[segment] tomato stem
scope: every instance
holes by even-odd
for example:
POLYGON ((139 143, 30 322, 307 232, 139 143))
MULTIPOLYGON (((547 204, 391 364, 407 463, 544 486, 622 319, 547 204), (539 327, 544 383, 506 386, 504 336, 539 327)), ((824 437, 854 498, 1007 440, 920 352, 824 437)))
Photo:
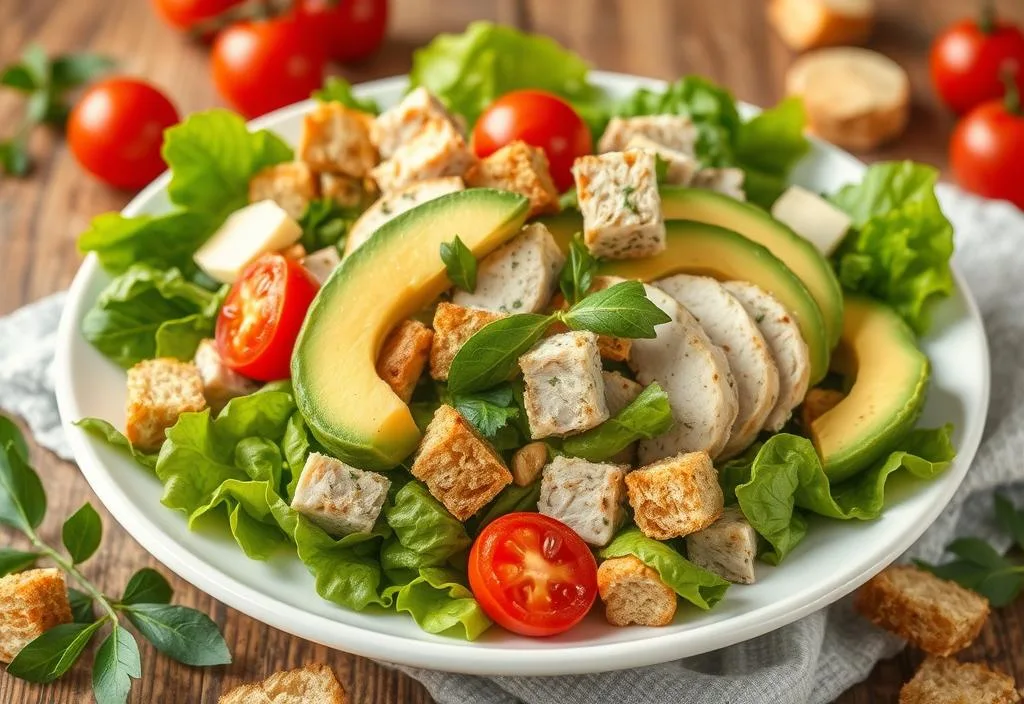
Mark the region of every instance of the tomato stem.
POLYGON ((1017 83, 1017 76, 1019 68, 1016 62, 1010 61, 1005 64, 1001 72, 1001 75, 1005 90, 1004 97, 1004 105, 1007 112, 1012 115, 1019 116, 1024 116, 1024 111, 1022 108, 1020 92, 1017 83))
POLYGON ((986 35, 992 34, 996 28, 996 10, 994 0, 983 0, 980 11, 978 25, 981 32, 986 35))

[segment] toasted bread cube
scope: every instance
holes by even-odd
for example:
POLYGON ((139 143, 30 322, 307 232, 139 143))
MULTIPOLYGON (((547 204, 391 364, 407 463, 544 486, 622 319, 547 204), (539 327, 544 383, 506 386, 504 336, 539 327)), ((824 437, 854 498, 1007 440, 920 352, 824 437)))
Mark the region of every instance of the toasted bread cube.
POLYGON ((449 122, 459 134, 464 133, 464 127, 444 106, 439 100, 423 87, 419 87, 408 93, 397 106, 391 108, 379 115, 373 123, 370 132, 371 138, 383 159, 389 159, 404 145, 412 141, 422 133, 427 124, 437 121, 449 122))
POLYGON ((169 358, 160 358, 140 362, 127 371, 126 436, 134 446, 145 451, 158 450, 165 440, 165 431, 176 423, 182 413, 203 411, 208 405, 203 394, 203 380, 196 365, 169 358))
POLYGON ((64 573, 55 568, 29 570, 9 575, 0 579, 0 662, 11 662, 22 648, 30 642, 55 626, 72 622, 72 617, 64 573))
POLYGON ((347 208, 357 207, 363 202, 365 191, 362 179, 349 176, 325 172, 319 175, 319 186, 322 197, 332 200, 340 206, 347 208))
POLYGON ((297 151, 298 157, 316 171, 336 173, 355 178, 364 178, 378 162, 377 150, 370 141, 369 132, 372 116, 367 113, 348 108, 337 102, 324 102, 319 104, 303 117, 303 123, 297 151))
POLYGON ((740 201, 745 201, 746 197, 744 189, 745 174, 743 170, 738 168, 707 168, 699 171, 694 175, 689 185, 694 188, 712 190, 740 201))
POLYGON ((301 263, 306 270, 322 284, 324 283, 331 274, 341 263, 341 258, 336 247, 329 246, 308 254, 301 259, 301 263))
POLYGON ((518 360, 525 382, 524 403, 532 438, 537 439, 553 436, 561 436, 590 429, 606 420, 609 414, 604 395, 600 356, 597 347, 597 337, 593 332, 573 331, 544 338, 518 360))
POLYGON ((643 135, 637 134, 630 138, 626 145, 626 149, 639 149, 648 151, 653 153, 665 163, 664 183, 683 186, 688 186, 700 168, 700 163, 692 154, 669 147, 643 135))
POLYGON ((434 335, 430 355, 430 372, 433 379, 446 381, 452 361, 459 350, 471 336, 488 324, 503 317, 503 314, 469 308, 441 301, 437 306, 433 320, 434 335))
POLYGON ((549 303, 558 285, 559 274, 565 262, 565 258, 547 227, 540 222, 528 225, 515 237, 479 261, 475 290, 471 292, 460 290, 455 292, 452 302, 458 305, 505 313, 530 313, 542 311, 549 303))
POLYGON ((691 562, 733 583, 752 584, 756 581, 754 562, 757 552, 757 534, 738 507, 725 508, 718 520, 708 527, 685 536, 687 555, 691 562))
POLYGON ((318 184, 315 176, 307 163, 297 161, 269 166, 258 171, 249 181, 249 202, 255 202, 266 200, 273 200, 291 217, 297 220, 301 218, 310 202, 318 197, 318 184))
POLYGON ((348 704, 348 698, 332 670, 324 664, 312 664, 301 668, 276 673, 261 682, 239 686, 222 695, 217 704, 348 704))
POLYGON ((1004 674, 977 663, 961 663, 953 659, 930 656, 924 660, 913 678, 902 687, 899 697, 899 704, 1015 704, 1021 701, 1014 679, 1004 674))
POLYGON ((599 594, 605 605, 606 620, 613 626, 627 626, 633 624, 647 626, 666 626, 673 620, 676 611, 677 599, 675 591, 664 582, 656 571, 633 555, 607 559, 599 565, 597 576, 599 594))
POLYGON ((847 396, 843 392, 836 390, 819 388, 815 387, 809 390, 804 399, 801 411, 801 422, 804 428, 810 428, 813 421, 833 408, 847 396))
POLYGON ((656 143, 691 156, 695 154, 695 146, 698 134, 696 126, 689 117, 677 115, 655 115, 635 117, 612 117, 599 141, 597 150, 599 153, 624 151, 628 146, 631 139, 637 136, 645 137, 656 143))
POLYGON ((854 604, 859 613, 876 625, 892 632, 929 654, 946 657, 969 646, 980 632, 989 615, 989 603, 984 597, 951 581, 944 580, 926 571, 907 565, 893 565, 876 575, 857 592, 854 604))
POLYGON ((297 512, 305 516, 332 536, 339 537, 353 533, 371 532, 387 497, 390 481, 380 474, 355 468, 341 461, 314 451, 308 456, 295 490, 291 505, 297 512))
POLYGON ((512 458, 512 470, 513 480, 516 485, 524 487, 533 483, 540 474, 548 459, 548 449, 545 443, 537 441, 529 443, 516 451, 512 458))
POLYGON ((428 361, 434 335, 433 331, 418 321, 409 319, 402 322, 391 331, 385 340, 377 359, 377 373, 405 403, 409 403, 417 383, 428 361))
POLYGON ((654 155, 647 151, 632 150, 577 158, 573 170, 584 227, 584 241, 591 253, 598 257, 613 259, 641 258, 657 255, 666 249, 666 232, 661 211, 661 203, 656 180, 656 164, 654 155))
POLYGON ((558 456, 544 467, 543 471, 538 511, 564 523, 574 530, 585 542, 595 546, 604 546, 611 540, 624 515, 623 501, 624 495, 623 478, 627 470, 625 466, 606 463, 597 463, 578 458, 558 456))
POLYGON ((484 187, 517 192, 530 200, 529 217, 559 212, 559 193, 551 177, 548 159, 543 149, 529 145, 517 139, 479 161, 467 176, 467 184, 472 187, 484 187))
POLYGON ((237 373, 224 364, 213 339, 207 339, 200 342, 194 357, 194 363, 202 380, 203 394, 208 405, 214 414, 218 414, 231 399, 251 394, 259 388, 258 383, 237 373))
POLYGON ((380 190, 386 194, 406 187, 416 182, 448 176, 464 177, 466 173, 475 163, 475 158, 462 136, 450 122, 445 120, 436 120, 426 123, 418 136, 398 148, 389 159, 372 169, 371 174, 380 190))
POLYGON ((452 406, 442 405, 437 410, 425 433, 411 470, 414 476, 425 482, 431 494, 436 498, 460 521, 467 519, 488 503, 513 479, 500 456, 452 406))
POLYGON ((718 482, 717 473, 706 451, 675 455, 631 472, 626 478, 629 501, 634 510, 634 521, 647 537, 662 540, 685 536, 707 528, 721 516, 724 506, 724 497, 718 482))

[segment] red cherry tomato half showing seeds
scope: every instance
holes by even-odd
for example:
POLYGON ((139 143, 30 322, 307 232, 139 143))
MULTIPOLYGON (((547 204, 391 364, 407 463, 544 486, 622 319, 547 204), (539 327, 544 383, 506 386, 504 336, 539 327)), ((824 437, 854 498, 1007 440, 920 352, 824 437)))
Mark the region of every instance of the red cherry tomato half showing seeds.
POLYGON ((318 284, 300 264, 279 254, 264 254, 250 264, 231 287, 217 320, 215 336, 219 353, 227 366, 239 373, 254 379, 268 382, 289 377, 292 352, 307 311, 319 288, 318 284))
POLYGON ((388 0, 344 0, 340 2, 327 0, 303 0, 300 12, 311 20, 313 30, 321 39, 326 55, 330 58, 341 62, 356 61, 366 58, 377 50, 382 43, 387 29, 388 9, 388 0))
POLYGON ((110 78, 96 83, 89 87, 70 113, 67 125, 67 139, 71 151, 81 166, 101 180, 119 188, 138 188, 150 182, 166 168, 160 153, 164 130, 179 121, 178 112, 168 98, 158 89, 144 81, 128 78, 110 78))
POLYGON ((212 70, 214 82, 221 95, 237 109, 251 118, 310 97, 310 93, 321 86, 326 59, 319 41, 311 40, 308 21, 293 15, 287 15, 278 18, 238 23, 217 34, 212 49, 212 70))
POLYGON ((519 512, 502 516, 486 526, 477 538, 470 551, 468 570, 470 586, 475 597, 490 618, 508 630, 525 636, 549 636, 569 630, 588 613, 597 596, 597 566, 589 547, 573 530, 559 521, 541 514, 519 512))
POLYGON ((542 91, 522 90, 506 94, 491 104, 478 120, 474 128, 472 140, 475 153, 482 158, 515 140, 520 140, 544 150, 549 161, 552 178, 559 191, 565 191, 573 185, 571 167, 577 157, 591 153, 592 141, 588 126, 568 103, 556 96, 542 91))
POLYGON ((1009 96, 1007 101, 990 101, 972 110, 957 126, 951 139, 950 158, 953 171, 958 181, 964 188, 989 198, 1005 199, 1024 209, 1024 170, 1024 114, 1018 101, 1009 96))
MULTIPOLYGON (((939 35, 933 43, 930 58, 930 67, 933 83, 942 100, 952 109, 961 114, 986 101, 996 99, 1004 94, 999 74, 1010 64, 1015 63, 1024 69, 1024 33, 1014 25, 987 19, 980 22, 965 20, 952 25, 939 35)), ((1019 73, 1018 84, 1024 91, 1024 73, 1019 73)))

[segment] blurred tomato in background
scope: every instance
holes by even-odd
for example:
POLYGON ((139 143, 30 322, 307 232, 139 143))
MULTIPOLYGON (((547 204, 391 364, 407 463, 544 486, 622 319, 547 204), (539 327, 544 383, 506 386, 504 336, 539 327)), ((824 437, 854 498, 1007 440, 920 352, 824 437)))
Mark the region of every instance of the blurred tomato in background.
POLYGON ((233 6, 240 4, 243 0, 153 0, 157 12, 170 24, 178 29, 187 30, 199 22, 209 20, 219 15, 233 6))
POLYGON ((342 62, 362 60, 368 57, 380 47, 387 29, 388 9, 388 0, 301 0, 300 12, 312 20, 312 29, 320 36, 328 58, 342 62))

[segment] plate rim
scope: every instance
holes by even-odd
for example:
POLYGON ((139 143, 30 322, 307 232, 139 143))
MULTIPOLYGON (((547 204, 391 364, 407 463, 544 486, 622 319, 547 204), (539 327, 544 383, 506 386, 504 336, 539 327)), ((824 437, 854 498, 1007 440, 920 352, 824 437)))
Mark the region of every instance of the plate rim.
MULTIPOLYGON (((894 561, 916 541, 948 505, 974 459, 987 420, 991 380, 990 350, 979 308, 961 273, 953 266, 953 276, 971 319, 980 323, 983 361, 981 399, 984 412, 981 419, 967 427, 957 456, 939 498, 920 521, 862 567, 853 578, 826 578, 794 605, 788 598, 772 604, 766 617, 764 607, 706 626, 715 630, 705 644, 693 647, 701 628, 660 634, 653 629, 647 639, 536 649, 503 647, 473 648, 471 643, 459 640, 415 641, 401 635, 374 631, 311 613, 280 601, 238 581, 170 538, 146 516, 144 509, 131 502, 91 448, 92 439, 72 423, 80 414, 72 391, 71 354, 86 291, 99 266, 95 254, 87 255, 71 284, 57 331, 54 376, 59 415, 76 464, 100 501, 124 530, 158 561, 194 587, 234 609, 289 634, 361 656, 416 667, 481 675, 565 675, 608 671, 655 664, 714 650, 745 641, 785 626, 842 598, 894 561)), ((170 181, 167 171, 138 193, 121 212, 133 216, 170 181)), ((622 73, 590 71, 596 83, 627 81, 635 86, 664 87, 665 81, 622 73)), ((310 109, 312 99, 282 108, 248 123, 256 130, 310 109)), ((407 76, 395 76, 359 84, 357 92, 393 89, 406 83, 407 76)), ((846 152, 811 137, 817 147, 864 167, 863 163, 846 152)))

